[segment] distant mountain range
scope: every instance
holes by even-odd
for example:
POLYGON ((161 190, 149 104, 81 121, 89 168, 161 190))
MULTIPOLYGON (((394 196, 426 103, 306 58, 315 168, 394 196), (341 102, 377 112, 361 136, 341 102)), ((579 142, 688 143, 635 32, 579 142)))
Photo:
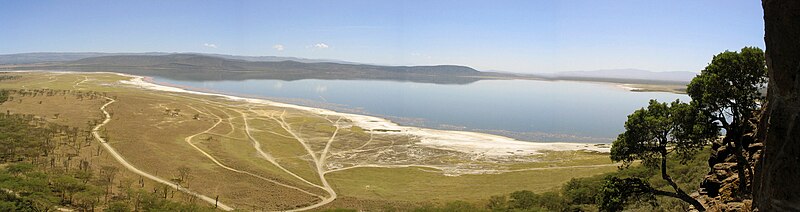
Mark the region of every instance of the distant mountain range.
POLYGON ((81 55, 73 57, 86 57, 82 59, 67 61, 52 61, 21 65, 6 66, 5 69, 20 70, 39 70, 90 71, 110 71, 140 75, 165 77, 178 80, 231 80, 264 79, 294 80, 307 79, 339 79, 343 80, 356 79, 406 81, 429 83, 452 84, 464 84, 473 82, 493 74, 478 71, 469 67, 452 65, 420 66, 383 66, 359 64, 349 64, 329 62, 300 62, 291 60, 273 61, 252 61, 257 59, 262 60, 276 59, 268 57, 214 56, 195 54, 173 54, 145 53, 143 54, 88 57, 81 55), (247 58, 251 60, 229 58, 247 58))
POLYGON ((486 79, 522 79, 590 81, 643 84, 687 84, 697 73, 680 71, 668 72, 656 72, 634 69, 625 69, 561 72, 549 74, 523 74, 519 73, 480 71, 465 66, 449 65, 421 66, 390 66, 372 65, 343 61, 270 56, 241 56, 217 54, 189 53, 165 53, 161 52, 139 53, 31 53, 0 55, 0 70, 40 70, 44 69, 74 71, 112 71, 140 75, 165 77, 178 80, 231 80, 264 79, 294 80, 307 79, 339 79, 343 80, 354 79, 385 80, 448 84, 464 84, 486 79))
POLYGON ((550 74, 543 74, 540 76, 555 79, 579 79, 583 78, 602 79, 616 79, 639 80, 649 80, 671 82, 690 82, 698 74, 694 72, 684 71, 677 71, 657 72, 638 69, 606 69, 608 70, 585 71, 573 71, 561 72, 550 74))
POLYGON ((296 61, 306 63, 312 63, 329 62, 347 64, 359 64, 359 63, 337 60, 313 59, 290 57, 268 56, 243 56, 219 54, 201 53, 171 53, 159 52, 137 53, 109 53, 91 52, 65 53, 44 52, 40 53, 25 53, 0 55, 0 64, 25 64, 49 62, 60 62, 73 61, 88 58, 106 56, 160 56, 174 54, 190 54, 201 55, 231 59, 259 62, 296 61))

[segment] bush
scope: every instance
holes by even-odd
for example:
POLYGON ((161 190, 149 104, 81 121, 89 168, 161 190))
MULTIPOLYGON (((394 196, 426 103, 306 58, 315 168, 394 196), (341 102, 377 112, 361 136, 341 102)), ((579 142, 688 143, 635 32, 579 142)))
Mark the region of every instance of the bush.
POLYGON ((571 204, 579 205, 584 204, 595 204, 597 196, 599 195, 599 191, 603 183, 601 179, 591 178, 573 178, 565 184, 562 190, 563 195, 567 202, 571 204))
POLYGON ((508 203, 510 209, 529 209, 533 208, 534 205, 536 205, 538 196, 534 193, 531 191, 523 190, 521 191, 517 191, 510 194, 510 199, 508 203))
POLYGON ((508 209, 507 198, 505 195, 500 195, 498 196, 491 196, 487 205, 487 208, 493 211, 504 211, 508 209))
POLYGON ((0 90, 0 104, 1 104, 8 100, 9 95, 9 91, 7 90, 0 90))

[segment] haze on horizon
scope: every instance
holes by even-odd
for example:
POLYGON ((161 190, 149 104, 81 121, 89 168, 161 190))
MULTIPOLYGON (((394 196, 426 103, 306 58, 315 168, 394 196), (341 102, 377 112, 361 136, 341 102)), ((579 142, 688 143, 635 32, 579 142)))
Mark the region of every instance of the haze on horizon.
POLYGON ((714 54, 727 49, 736 50, 744 46, 764 47, 763 34, 764 29, 760 1, 745 0, 683 1, 658 2, 648 1, 434 1, 217 1, 198 2, 182 1, 0 1, 0 23, 4 33, 0 33, 0 54, 35 52, 192 52, 260 56, 281 56, 341 60, 373 64, 402 65, 454 64, 471 66, 477 69, 532 73, 586 70, 635 68, 656 71, 697 71, 703 68, 714 54))

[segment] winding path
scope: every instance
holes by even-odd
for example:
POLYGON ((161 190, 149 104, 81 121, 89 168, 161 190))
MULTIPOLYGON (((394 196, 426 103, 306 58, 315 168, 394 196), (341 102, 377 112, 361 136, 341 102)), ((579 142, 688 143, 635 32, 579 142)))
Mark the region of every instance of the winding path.
MULTIPOLYGON (((244 174, 264 180, 281 186, 299 191, 307 194, 313 196, 323 199, 320 195, 309 192, 297 187, 282 183, 271 179, 258 175, 245 171, 232 168, 223 164, 211 155, 197 146, 190 141, 196 136, 208 133, 215 128, 221 123, 223 119, 215 114, 211 113, 210 115, 217 117, 217 122, 212 126, 206 130, 190 136, 186 137, 185 140, 188 144, 204 155, 221 168, 238 173, 244 174)), ((203 114, 209 115, 189 105, 185 105, 196 111, 203 114)))
POLYGON ((123 158, 111 145, 107 143, 105 139, 100 136, 99 131, 106 124, 111 121, 111 115, 107 112, 105 108, 109 105, 115 102, 116 100, 106 97, 105 98, 110 101, 101 106, 100 110, 104 113, 105 117, 104 121, 99 124, 92 129, 92 134, 109 153, 121 164, 126 168, 131 171, 137 174, 162 184, 174 187, 178 190, 194 196, 199 198, 213 205, 216 204, 218 208, 227 211, 233 210, 233 208, 226 205, 218 202, 213 198, 197 193, 171 182, 145 172, 139 169, 132 165, 123 158))
MULTIPOLYGON (((320 202, 306 207, 290 210, 287 211, 303 211, 313 209, 327 204, 333 201, 337 198, 337 194, 327 181, 325 177, 324 169, 323 165, 326 152, 328 148, 325 149, 319 158, 316 155, 305 140, 298 136, 292 129, 290 125, 284 120, 285 109, 279 119, 269 116, 272 119, 279 123, 280 126, 300 143, 306 150, 310 154, 317 169, 320 180, 323 184, 323 189, 331 195, 320 202)), ((339 130, 338 125, 336 130, 331 137, 326 145, 329 146, 333 140, 339 130)))

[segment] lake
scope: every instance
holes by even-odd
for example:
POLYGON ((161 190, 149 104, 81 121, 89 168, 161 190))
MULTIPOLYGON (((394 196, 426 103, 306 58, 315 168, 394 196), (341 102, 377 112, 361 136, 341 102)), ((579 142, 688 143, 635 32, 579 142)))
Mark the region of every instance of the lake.
POLYGON ((221 81, 180 81, 156 77, 156 82, 173 84, 228 94, 261 98, 314 107, 319 107, 344 112, 383 117, 404 125, 441 129, 477 131, 507 136, 528 141, 609 143, 624 130, 623 125, 630 113, 637 109, 647 105, 649 99, 657 99, 661 101, 690 100, 687 95, 659 92, 631 92, 614 84, 564 81, 506 80, 485 80, 463 85, 452 85, 386 81, 344 80, 301 80, 293 81, 271 80, 221 81))

